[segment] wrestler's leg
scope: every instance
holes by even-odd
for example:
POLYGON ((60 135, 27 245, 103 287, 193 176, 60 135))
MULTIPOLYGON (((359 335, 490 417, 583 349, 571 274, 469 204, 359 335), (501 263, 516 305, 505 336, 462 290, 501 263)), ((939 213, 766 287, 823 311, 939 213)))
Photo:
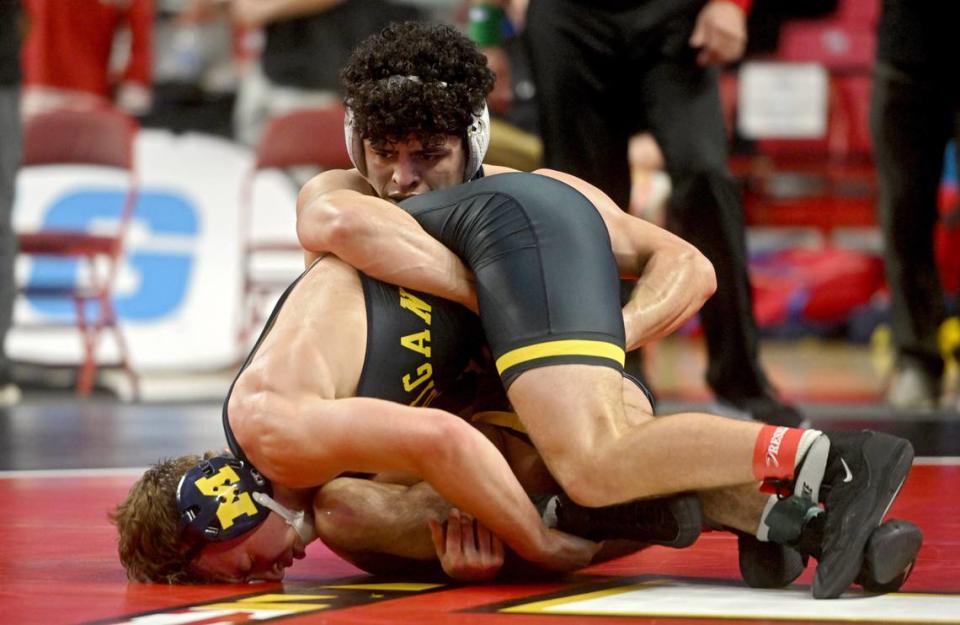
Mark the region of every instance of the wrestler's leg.
POLYGON ((552 473, 568 495, 580 504, 598 507, 640 498, 678 492, 716 488, 754 482, 755 477, 752 465, 755 443, 763 425, 705 414, 689 413, 656 418, 629 425, 624 407, 622 375, 614 369, 581 365, 556 365, 524 371, 511 385, 508 394, 528 433, 552 473))
POLYGON ((431 519, 442 521, 447 518, 451 506, 423 481, 410 486, 353 478, 336 478, 318 490, 314 499, 315 525, 319 536, 324 543, 339 555, 352 562, 359 556, 377 554, 422 561, 436 560, 436 556, 427 523, 431 519))

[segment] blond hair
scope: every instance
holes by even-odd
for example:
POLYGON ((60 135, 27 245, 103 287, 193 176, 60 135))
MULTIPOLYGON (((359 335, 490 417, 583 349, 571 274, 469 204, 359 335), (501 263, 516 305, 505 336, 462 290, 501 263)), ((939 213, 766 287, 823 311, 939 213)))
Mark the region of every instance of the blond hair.
POLYGON ((219 455, 215 452, 207 452, 203 456, 191 455, 162 460, 148 469, 131 488, 125 500, 110 513, 110 520, 118 528, 119 540, 118 549, 120 560, 126 571, 129 580, 141 582, 168 583, 194 583, 206 581, 191 565, 203 545, 185 538, 182 533, 176 499, 176 490, 182 476, 192 467, 204 460, 219 455))

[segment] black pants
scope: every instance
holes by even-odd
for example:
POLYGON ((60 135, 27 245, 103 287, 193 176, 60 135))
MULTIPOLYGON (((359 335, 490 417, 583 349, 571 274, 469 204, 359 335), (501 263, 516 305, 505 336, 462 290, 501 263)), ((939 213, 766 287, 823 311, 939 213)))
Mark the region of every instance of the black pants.
POLYGON ((19 87, 0 85, 0 387, 4 382, 4 378, 9 375, 7 359, 4 350, 4 339, 11 325, 14 302, 17 290, 14 273, 14 267, 17 250, 16 236, 12 226, 12 215, 16 177, 21 158, 21 132, 19 112, 19 87))
POLYGON ((937 196, 942 174, 945 147, 952 135, 960 141, 960 89, 951 78, 931 72, 929 76, 907 73, 880 61, 875 68, 871 113, 871 127, 878 178, 878 217, 884 233, 886 272, 891 294, 893 339, 900 361, 907 360, 924 368, 931 376, 939 377, 945 368, 937 345, 937 333, 945 314, 943 293, 933 251, 933 233, 937 218, 937 196))
POLYGON ((631 134, 648 129, 661 147, 674 188, 669 210, 670 228, 700 249, 715 265, 718 290, 701 311, 709 353, 708 382, 719 395, 735 399, 759 395, 768 384, 758 359, 758 339, 748 278, 743 209, 738 187, 727 170, 726 138, 715 70, 700 68, 688 43, 696 17, 706 0, 596 0, 530 0, 526 33, 536 85, 546 165, 581 177, 606 191, 623 209, 627 206, 631 186, 626 147, 631 134))

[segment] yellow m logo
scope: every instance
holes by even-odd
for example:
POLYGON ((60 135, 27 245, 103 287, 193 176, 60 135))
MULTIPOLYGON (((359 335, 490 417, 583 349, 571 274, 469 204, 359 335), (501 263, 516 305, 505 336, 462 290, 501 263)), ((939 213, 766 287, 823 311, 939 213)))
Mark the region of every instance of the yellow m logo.
POLYGON ((213 477, 197 479, 195 484, 203 495, 217 498, 220 502, 216 513, 222 528, 226 529, 230 528, 238 517, 245 515, 253 516, 257 514, 257 509, 249 493, 237 491, 240 484, 240 478, 231 466, 222 466, 213 477))

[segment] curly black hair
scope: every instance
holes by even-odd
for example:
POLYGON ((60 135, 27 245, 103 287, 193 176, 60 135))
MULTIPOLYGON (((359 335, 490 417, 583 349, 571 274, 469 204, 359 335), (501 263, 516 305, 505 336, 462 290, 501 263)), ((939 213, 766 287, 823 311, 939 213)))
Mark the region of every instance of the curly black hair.
POLYGON ((352 112, 355 132, 374 141, 393 141, 403 139, 412 133, 424 140, 445 135, 464 136, 474 114, 479 113, 494 82, 494 76, 487 66, 485 57, 470 40, 450 26, 415 22, 393 23, 378 34, 366 39, 356 48, 341 75, 346 104, 352 112))

